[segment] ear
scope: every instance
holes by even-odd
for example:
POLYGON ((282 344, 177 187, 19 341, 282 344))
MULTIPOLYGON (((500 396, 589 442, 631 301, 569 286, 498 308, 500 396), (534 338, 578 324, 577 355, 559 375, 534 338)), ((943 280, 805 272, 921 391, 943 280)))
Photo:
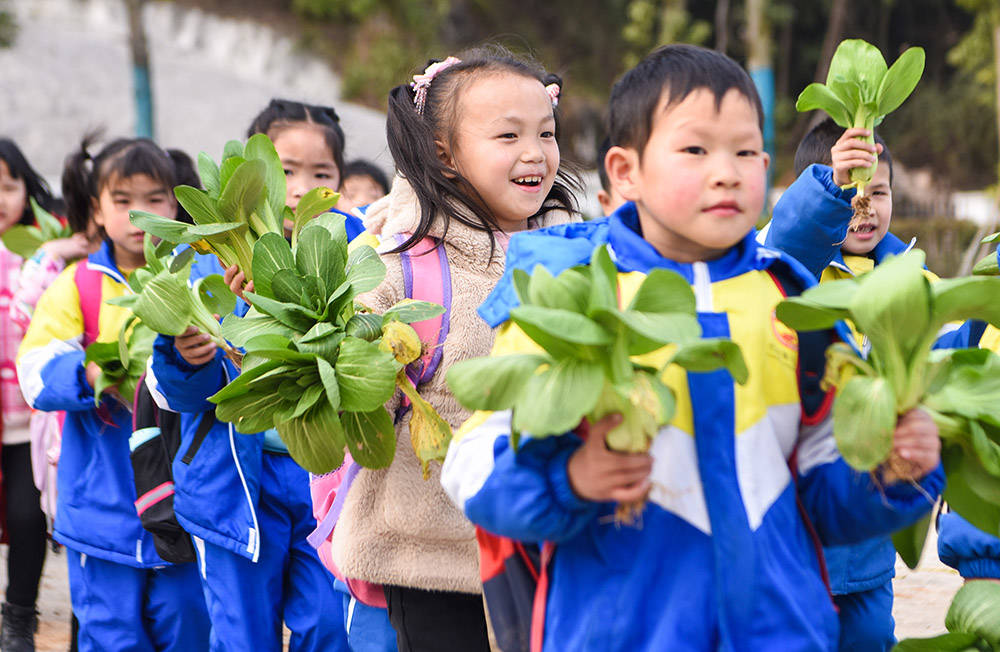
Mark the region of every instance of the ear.
POLYGON ((611 186, 627 201, 635 201, 639 199, 639 177, 640 167, 639 154, 635 149, 613 146, 607 152, 604 163, 611 186))
MULTIPOLYGON (((436 152, 438 158, 449 170, 454 171, 456 168, 453 155, 449 147, 443 142, 439 140, 435 140, 436 152)), ((453 178, 457 175, 446 172, 445 177, 453 178)))

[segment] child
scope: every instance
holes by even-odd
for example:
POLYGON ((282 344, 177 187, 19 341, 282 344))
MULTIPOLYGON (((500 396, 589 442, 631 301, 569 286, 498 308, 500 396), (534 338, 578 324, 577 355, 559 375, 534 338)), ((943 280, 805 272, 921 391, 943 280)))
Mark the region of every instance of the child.
MULTIPOLYGON (((388 142, 398 174, 389 195, 367 209, 366 228, 381 235, 387 274, 381 286, 362 300, 380 313, 407 295, 402 253, 423 242, 442 247, 449 272, 444 275, 444 293, 450 300, 447 337, 440 349, 440 362, 432 376, 419 385, 421 393, 453 427, 469 415, 448 392, 444 379, 447 368, 456 361, 487 354, 493 341, 490 330, 474 316, 475 307, 486 297, 503 272, 503 251, 510 233, 541 225, 571 221, 576 208, 569 189, 579 184, 560 167, 555 109, 561 86, 557 78, 499 48, 489 48, 433 63, 410 84, 399 85, 390 92, 387 126, 388 142)), ((438 464, 431 464, 431 479, 425 480, 409 439, 409 415, 396 395, 387 408, 397 414, 397 448, 391 467, 381 470, 361 469, 350 488, 331 543, 334 562, 346 578, 382 585, 399 650, 422 652, 489 650, 474 529, 441 490, 438 464)))
MULTIPOLYGON (((162 408, 181 413, 181 449, 173 465, 175 487, 174 510, 178 521, 194 538, 217 650, 282 650, 282 623, 291 630, 290 652, 346 651, 342 601, 313 547, 305 540, 317 524, 312 512, 308 473, 295 463, 275 430, 248 436, 234 432, 230 424, 214 420, 214 405, 206 400, 239 373, 207 336, 192 328, 178 338, 158 336, 147 384, 162 408)), ((338 185, 344 140, 333 109, 274 99, 253 122, 247 135, 264 132, 271 138, 286 169, 287 186, 286 205, 293 207, 310 188, 338 185)), ((215 256, 197 257, 193 278, 223 271, 215 256)), ((242 292, 244 274, 233 265, 225 275, 235 292, 242 292)), ((348 234, 352 238, 361 231, 360 220, 348 216, 348 234)))
MULTIPOLYGON (((750 77, 727 56, 695 46, 671 45, 657 49, 614 85, 609 114, 612 147, 606 159, 609 176, 628 202, 609 218, 515 237, 508 252, 508 268, 531 270, 540 262, 552 273, 587 262, 595 245, 608 244, 617 264, 622 305, 629 302, 643 276, 658 267, 675 271, 692 283, 704 336, 731 336, 741 347, 751 374, 748 385, 737 387, 727 372, 697 373, 668 370, 663 378, 677 394, 677 413, 652 444, 650 454, 621 454, 608 451, 604 436, 621 421, 616 414, 589 425, 589 432, 535 440, 524 434, 516 453, 510 445, 510 413, 476 414, 452 442, 441 480, 470 520, 492 532, 530 542, 545 542, 547 559, 534 634, 543 650, 830 650, 836 645, 838 625, 804 513, 824 540, 843 544, 906 526, 927 512, 943 484, 936 429, 928 415, 914 410, 897 425, 895 448, 916 464, 920 490, 883 472, 884 494, 867 475, 854 472, 839 458, 832 437, 828 398, 811 375, 799 375, 798 366, 820 360, 831 333, 781 333, 772 312, 783 296, 811 283, 805 270, 782 254, 757 247, 753 228, 763 206, 767 155, 763 151, 761 103, 750 77), (617 527, 614 520, 615 503, 648 500, 639 527, 617 527)), ((502 324, 517 301, 508 275, 479 311, 492 326, 502 324)), ((497 336, 496 351, 529 351, 533 346, 516 327, 505 325, 497 336)), ((665 347, 644 362, 658 368, 670 358, 665 347)))
MULTIPOLYGON (((888 231, 892 215, 893 160, 886 144, 878 134, 874 134, 874 145, 861 140, 869 131, 856 128, 844 130, 827 117, 807 134, 797 148, 794 164, 798 178, 779 200, 765 237, 765 244, 793 255, 823 282, 850 277, 870 270, 888 256, 902 253, 911 248, 888 231), (871 197, 872 216, 856 229, 847 229, 853 213, 850 202, 856 191, 840 189, 850 183, 851 168, 872 166, 877 156, 879 163, 867 191, 871 197)), ((892 583, 896 554, 891 540, 888 536, 853 545, 826 547, 824 553, 841 623, 840 650, 861 652, 889 650, 895 644, 892 583)), ((944 337, 938 346, 955 346, 965 335, 968 326, 944 337)), ((932 282, 938 277, 926 272, 932 282)))
POLYGON ((611 146, 610 138, 605 138, 602 142, 598 152, 597 161, 597 169, 601 187, 597 194, 597 198, 605 217, 609 216, 619 207, 625 202, 618 191, 611 183, 605 167, 605 158, 611 146))
POLYGON ((356 208, 361 208, 369 205, 389 193, 389 182, 384 172, 372 163, 359 159, 349 162, 345 167, 340 191, 341 196, 337 209, 349 214, 356 208))
MULTIPOLYGON (((15 357, 27 324, 13 322, 3 313, 0 323, 0 405, 3 411, 2 450, 0 454, 0 470, 5 509, 5 527, 9 548, 7 563, 7 585, 0 636, 0 650, 34 649, 35 607, 46 551, 46 519, 41 509, 40 494, 33 481, 29 432, 30 409, 24 401, 17 383, 15 357)), ((0 234, 17 224, 30 225, 36 222, 28 199, 34 199, 43 209, 52 210, 54 202, 46 183, 31 167, 13 140, 2 138, 0 142, 0 234)), ((22 259, 0 244, 0 308, 6 309, 11 306, 20 276, 22 259)))
POLYGON ((18 373, 26 401, 35 409, 66 411, 58 476, 58 506, 53 536, 67 548, 70 590, 74 612, 80 621, 79 649, 208 650, 209 625, 194 564, 168 565, 156 555, 151 537, 141 526, 134 504, 136 497, 129 458, 130 415, 116 389, 110 387, 96 409, 93 387, 100 370, 93 363, 84 366, 84 347, 92 341, 115 341, 129 311, 102 302, 126 292, 125 276, 144 263, 143 234, 129 222, 128 210, 144 210, 173 217, 176 205, 171 191, 176 175, 173 160, 150 140, 120 139, 107 144, 95 158, 89 154, 89 139, 85 139, 79 151, 68 158, 63 178, 63 192, 70 220, 77 223, 95 222, 103 232, 104 244, 84 261, 70 265, 43 294, 19 352, 18 373))

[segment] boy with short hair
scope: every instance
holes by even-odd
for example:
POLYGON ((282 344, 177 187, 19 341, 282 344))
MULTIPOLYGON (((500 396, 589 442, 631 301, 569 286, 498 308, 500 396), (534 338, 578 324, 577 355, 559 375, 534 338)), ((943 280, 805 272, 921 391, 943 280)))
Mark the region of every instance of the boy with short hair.
MULTIPOLYGON (((516 452, 511 445, 510 413, 476 413, 455 437, 444 466, 441 483, 472 522, 500 535, 549 545, 534 634, 543 650, 832 650, 837 645, 838 625, 805 513, 824 542, 850 543, 904 527, 926 513, 943 486, 936 426, 920 410, 905 414, 897 426, 893 448, 916 465, 918 488, 882 472, 882 493, 868 475, 854 472, 840 459, 833 441, 829 399, 812 374, 799 374, 798 367, 821 367, 829 332, 795 334, 773 320, 774 305, 814 282, 796 261, 756 244, 753 227, 763 206, 767 155, 763 150, 761 102, 748 75, 727 56, 695 46, 669 45, 653 52, 614 86, 610 110, 612 147, 605 162, 612 182, 629 201, 609 218, 515 235, 509 244, 507 273, 479 312, 494 327, 504 323, 517 301, 511 282, 512 270, 544 265, 552 274, 588 261, 595 246, 608 245, 618 268, 621 302, 628 303, 645 274, 658 267, 676 271, 692 284, 704 337, 730 337, 741 346, 751 376, 746 386, 736 386, 728 372, 688 373, 670 370, 663 377, 676 393, 678 409, 672 422, 659 433, 647 455, 609 452, 604 437, 621 419, 615 414, 567 435, 536 440, 524 433, 516 452), (648 500, 639 527, 617 527, 614 522, 615 503, 648 500)), ((495 352, 531 351, 533 344, 509 322, 498 333, 495 352)), ((663 348, 645 361, 655 367, 667 362, 669 351, 663 348)))
MULTIPOLYGON (((807 133, 797 148, 794 163, 797 179, 782 196, 775 208, 773 219, 766 232, 765 244, 795 256, 822 282, 850 277, 870 270, 888 256, 903 253, 910 247, 888 232, 892 214, 893 161, 889 149, 876 132, 873 145, 860 139, 870 134, 867 130, 855 128, 845 130, 827 117, 807 133), (872 216, 855 229, 848 229, 853 213, 851 202, 856 190, 840 188, 850 183, 849 173, 852 168, 871 166, 877 155, 879 164, 867 189, 871 197, 872 216)), ((895 645, 892 579, 895 574, 895 549, 889 536, 883 536, 856 544, 824 548, 834 602, 838 608, 841 627, 839 649, 845 652, 880 652, 889 650, 895 645)))
POLYGON ((893 161, 889 150, 879 134, 874 134, 875 145, 860 140, 870 132, 859 128, 844 130, 827 117, 807 133, 797 148, 794 163, 797 179, 783 194, 775 207, 773 219, 767 229, 764 244, 793 256, 822 282, 851 276, 869 271, 888 256, 903 253, 911 247, 888 231, 892 215, 893 161), (848 227, 854 212, 850 202, 856 193, 853 188, 841 189, 850 183, 849 171, 857 167, 870 167, 877 157, 879 164, 866 191, 871 197, 872 215, 854 230, 848 227))
POLYGON ((389 181, 385 173, 371 162, 361 159, 357 159, 347 163, 344 167, 340 189, 341 197, 337 206, 338 210, 350 213, 355 209, 365 207, 389 193, 389 181))

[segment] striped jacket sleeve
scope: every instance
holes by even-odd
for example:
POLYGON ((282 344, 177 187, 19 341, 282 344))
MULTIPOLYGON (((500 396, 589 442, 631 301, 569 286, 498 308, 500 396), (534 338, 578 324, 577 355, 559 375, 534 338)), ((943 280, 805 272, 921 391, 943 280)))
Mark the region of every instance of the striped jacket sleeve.
POLYGON ((45 411, 73 411, 94 409, 94 390, 87 381, 84 363, 83 336, 84 326, 79 297, 74 277, 75 265, 63 271, 41 296, 18 353, 17 368, 20 385, 26 401, 33 408, 45 411))
POLYGON ((871 474, 854 470, 841 458, 834 441, 832 416, 828 413, 802 427, 797 450, 798 484, 800 498, 823 544, 828 546, 856 543, 875 537, 884 536, 910 525, 928 513, 944 487, 945 481, 943 467, 939 464, 937 468, 916 484, 901 482, 881 487, 871 474))
MULTIPOLYGON (((493 533, 528 542, 561 541, 576 535, 596 514, 600 504, 578 498, 570 486, 567 470, 567 461, 582 441, 572 434, 535 440, 524 434, 516 450, 511 444, 510 411, 498 412, 477 412, 458 431, 450 447, 442 471, 442 485, 455 503, 472 522, 493 533)), ((527 338, 515 327, 504 325, 498 334, 493 356, 530 349, 527 338)))

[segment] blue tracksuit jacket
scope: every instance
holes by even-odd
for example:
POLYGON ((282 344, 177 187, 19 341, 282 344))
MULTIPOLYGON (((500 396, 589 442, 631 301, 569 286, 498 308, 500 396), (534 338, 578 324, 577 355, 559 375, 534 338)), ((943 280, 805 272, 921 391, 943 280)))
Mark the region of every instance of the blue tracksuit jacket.
MULTIPOLYGON (((747 386, 736 386, 727 372, 691 373, 669 368, 664 378, 678 396, 677 414, 652 443, 652 488, 640 527, 616 527, 611 517, 615 506, 580 500, 570 488, 566 462, 581 442, 574 434, 535 440, 526 435, 516 453, 510 445, 510 413, 476 413, 454 438, 441 478, 446 490, 472 521, 492 532, 526 541, 556 544, 549 566, 543 629, 544 650, 830 650, 837 646, 839 624, 820 573, 820 563, 798 506, 802 506, 823 541, 839 544, 864 540, 911 523, 931 509, 927 498, 908 485, 887 487, 883 496, 866 475, 852 471, 840 458, 833 441, 828 397, 815 382, 799 378, 799 356, 821 356, 825 340, 788 330, 773 318, 773 308, 786 291, 796 292, 814 282, 795 260, 758 245, 752 233, 719 260, 687 264, 665 259, 640 235, 636 208, 631 202, 606 219, 514 235, 508 251, 507 272, 479 312, 492 326, 503 324, 517 301, 510 279, 513 269, 529 270, 542 263, 553 275, 573 265, 586 264, 595 245, 609 244, 618 268, 621 299, 626 303, 646 273, 655 268, 673 269, 692 283, 704 336, 730 336, 740 345, 751 373, 747 386)), ((531 350, 532 344, 517 328, 506 323, 497 335, 496 353, 531 350)), ((920 483, 934 497, 944 485, 941 467, 920 483)), ((656 351, 648 363, 656 367, 666 360, 667 350, 656 351)))

